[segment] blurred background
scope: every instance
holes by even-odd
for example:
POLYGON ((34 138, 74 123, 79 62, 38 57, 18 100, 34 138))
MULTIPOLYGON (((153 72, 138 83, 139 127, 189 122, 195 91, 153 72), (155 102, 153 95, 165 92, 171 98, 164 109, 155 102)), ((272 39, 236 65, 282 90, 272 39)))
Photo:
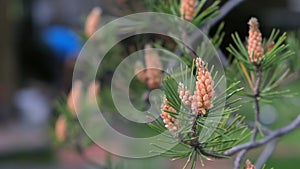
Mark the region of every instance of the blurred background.
MULTIPOLYGON (((137 12, 146 11, 144 1, 130 0, 0 0, 0 118, 0 168, 24 169, 87 168, 84 160, 74 152, 63 147, 58 149, 53 145, 52 132, 49 128, 52 118, 57 115, 52 105, 55 99, 70 90, 73 66, 77 56, 86 39, 82 36, 86 17, 95 6, 101 7, 103 16, 114 18, 137 12)), ((296 31, 300 26, 300 0, 246 0, 233 10, 224 18, 225 24, 224 30, 226 35, 221 49, 226 53, 226 48, 231 41, 230 34, 236 31, 240 33, 241 37, 246 36, 248 29, 247 21, 252 15, 260 19, 262 34, 266 36, 270 34, 272 28, 278 28, 284 31, 296 31)), ((300 164, 300 131, 298 130, 281 139, 272 157, 267 163, 267 167, 284 168, 298 168, 300 164)), ((296 117, 300 109, 300 96, 276 101, 273 105, 267 104, 263 105, 262 110, 267 125, 275 129, 287 124, 296 117)), ((168 168, 169 162, 160 158, 148 159, 148 168, 168 168)), ((107 159, 104 152, 97 147, 88 149, 88 154, 103 162, 107 159)), ((231 160, 222 160, 215 162, 209 162, 206 168, 223 168, 227 166, 231 168, 231 160)), ((298 92, 300 88, 300 81, 298 75, 293 81, 284 86, 298 92)), ((242 108, 245 115, 251 111, 251 106, 242 108)), ((137 161, 132 160, 136 165, 135 169, 144 166, 137 161)), ((250 153, 254 157, 262 150, 258 149, 250 153)), ((177 165, 180 161, 172 164, 177 165)))

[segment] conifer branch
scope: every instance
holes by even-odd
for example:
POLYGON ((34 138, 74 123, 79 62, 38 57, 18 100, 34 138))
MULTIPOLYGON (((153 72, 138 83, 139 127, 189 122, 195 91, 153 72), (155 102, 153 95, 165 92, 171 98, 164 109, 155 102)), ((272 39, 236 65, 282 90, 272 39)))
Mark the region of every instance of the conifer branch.
POLYGON ((254 105, 255 121, 254 125, 253 134, 251 138, 251 141, 254 142, 256 138, 258 131, 258 126, 260 123, 260 117, 259 119, 260 113, 260 108, 259 104, 260 94, 260 88, 262 80, 262 71, 260 66, 258 65, 256 65, 256 67, 257 79, 255 84, 253 94, 254 92, 254 105))
POLYGON ((270 141, 267 145, 263 152, 262 153, 259 157, 255 164, 256 168, 262 168, 266 162, 272 154, 277 144, 278 140, 279 139, 275 139, 271 141, 270 141))
POLYGON ((247 153, 247 149, 244 149, 238 153, 235 159, 234 164, 234 169, 239 169, 240 167, 241 162, 243 158, 246 154, 247 153))
POLYGON ((203 26, 202 30, 205 32, 208 31, 208 30, 222 19, 232 10, 237 6, 246 0, 230 0, 228 1, 220 8, 220 12, 219 15, 209 22, 203 26))
POLYGON ((224 152, 224 155, 230 156, 235 154, 240 151, 246 149, 251 149, 259 147, 273 140, 291 132, 300 126, 300 113, 295 120, 286 126, 270 133, 269 135, 262 139, 258 141, 246 143, 238 146, 236 146, 224 152))
MULTIPOLYGON (((259 64, 255 64, 255 68, 257 76, 257 77, 253 91, 254 103, 254 120, 253 131, 250 142, 253 143, 255 142, 259 129, 258 128, 260 124, 260 117, 259 119, 260 113, 260 108, 259 104, 260 94, 260 88, 262 80, 262 72, 261 68, 259 64)), ((237 169, 240 167, 240 164, 242 160, 246 153, 247 153, 248 149, 243 149, 237 156, 234 163, 234 168, 237 169)))

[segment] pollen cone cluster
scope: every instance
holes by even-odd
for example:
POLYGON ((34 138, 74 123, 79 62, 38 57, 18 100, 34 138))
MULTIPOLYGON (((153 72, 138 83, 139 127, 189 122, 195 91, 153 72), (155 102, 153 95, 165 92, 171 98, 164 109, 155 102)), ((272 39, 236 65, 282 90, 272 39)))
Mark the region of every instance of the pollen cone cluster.
POLYGON ((80 101, 82 96, 82 82, 78 80, 74 82, 71 90, 68 97, 67 103, 68 107, 73 115, 76 116, 76 110, 78 111, 80 108, 80 103, 81 105, 80 101))
POLYGON ((87 99, 88 103, 92 106, 97 106, 97 94, 99 93, 100 87, 100 83, 97 81, 92 82, 89 86, 88 90, 87 99))
POLYGON ((100 83, 97 81, 92 82, 88 87, 87 93, 84 93, 83 88, 82 82, 78 80, 76 80, 73 84, 72 88, 67 99, 67 105, 73 116, 76 116, 76 111, 78 112, 82 111, 82 104, 85 103, 89 105, 87 106, 96 106, 97 104, 97 96, 99 93, 100 87, 100 83))
POLYGON ((266 51, 269 52, 273 49, 275 45, 274 41, 273 41, 269 43, 267 47, 268 50, 266 51))
POLYGON ((248 52, 250 61, 255 63, 259 63, 262 59, 264 55, 264 49, 262 46, 262 35, 259 29, 259 24, 257 19, 255 18, 251 18, 248 23, 249 25, 249 29, 248 46, 248 52))
POLYGON ((210 73, 204 66, 204 62, 199 58, 198 58, 194 61, 197 63, 195 63, 197 70, 197 74, 196 85, 193 97, 191 108, 194 114, 198 114, 202 115, 206 114, 206 110, 212 107, 211 101, 212 101, 214 94, 213 87, 214 83, 210 73))
POLYGON ((146 71, 145 72, 143 64, 139 61, 137 61, 135 65, 135 74, 137 77, 141 82, 145 83, 147 82, 146 71))
POLYGON ((246 162, 246 169, 255 169, 255 167, 248 159, 246 162))
POLYGON ((56 138, 60 141, 62 142, 63 141, 66 139, 66 130, 67 128, 66 117, 62 115, 60 116, 59 117, 56 122, 55 129, 56 138))
POLYGON ((159 88, 159 87, 161 83, 161 73, 162 65, 157 52, 153 49, 151 45, 146 45, 145 48, 145 62, 147 69, 146 74, 147 80, 147 84, 150 89, 159 88))
POLYGON ((191 21, 194 17, 196 14, 197 9, 196 8, 197 0, 182 0, 181 3, 180 11, 181 15, 182 18, 188 21, 191 21))
POLYGON ((212 106, 211 102, 214 96, 214 92, 213 88, 214 82, 209 71, 205 68, 204 63, 200 58, 195 59, 195 63, 197 70, 197 76, 195 90, 192 96, 191 95, 187 88, 181 83, 179 83, 178 90, 179 97, 184 105, 190 107, 191 109, 193 114, 201 115, 205 115, 206 114, 206 110, 212 107, 212 106))
POLYGON ((162 106, 161 109, 162 112, 161 115, 162 118, 164 123, 165 123, 165 126, 170 132, 174 133, 178 131, 179 127, 179 123, 178 119, 177 119, 173 117, 167 112, 166 111, 166 110, 170 112, 176 112, 174 108, 169 105, 167 99, 165 98, 162 106))
MULTIPOLYGON (((67 105, 69 109, 73 116, 76 116, 76 111, 80 111, 83 100, 84 102, 85 100, 89 107, 97 105, 97 98, 95 98, 97 95, 100 89, 100 83, 97 81, 92 82, 89 86, 86 95, 84 94, 82 86, 83 86, 81 81, 80 80, 76 80, 73 84, 72 88, 67 99, 67 105)), ((61 114, 58 118, 56 122, 55 128, 55 132, 56 136, 59 141, 65 141, 67 136, 67 119, 65 115, 61 114)))
POLYGON ((100 7, 94 7, 87 17, 85 24, 85 35, 88 37, 92 36, 97 30, 99 26, 101 18, 101 15, 102 11, 100 7))
POLYGON ((190 107, 192 102, 192 97, 190 92, 187 88, 183 83, 179 83, 178 90, 179 97, 182 101, 182 103, 186 106, 190 107))
POLYGON ((162 68, 162 64, 159 57, 158 53, 153 49, 151 45, 147 44, 146 46, 145 44, 145 56, 144 54, 146 70, 144 71, 143 72, 144 67, 142 63, 141 62, 137 62, 135 65, 135 73, 137 77, 141 82, 146 83, 149 89, 155 89, 160 87, 162 78, 162 71, 161 73, 162 68))

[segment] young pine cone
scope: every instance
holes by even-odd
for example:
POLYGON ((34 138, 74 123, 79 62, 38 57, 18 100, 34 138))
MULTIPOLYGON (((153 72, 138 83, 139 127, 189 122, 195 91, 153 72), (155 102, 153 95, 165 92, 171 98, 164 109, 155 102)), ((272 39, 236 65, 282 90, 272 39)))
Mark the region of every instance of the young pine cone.
POLYGON ((88 37, 92 36, 97 30, 99 26, 101 18, 101 15, 102 11, 100 7, 94 7, 87 17, 85 24, 85 35, 88 37))
POLYGON ((267 45, 267 52, 269 52, 273 49, 275 45, 274 41, 273 41, 268 44, 267 45))
POLYGON ((147 70, 146 69, 146 74, 147 84, 150 90, 151 89, 159 88, 161 84, 161 76, 162 64, 159 57, 157 52, 153 49, 151 45, 146 45, 145 48, 145 62, 147 70))
POLYGON ((59 141, 65 141, 66 137, 67 124, 67 120, 65 116, 61 115, 60 115, 57 120, 56 123, 55 128, 55 132, 56 136, 59 141))
POLYGON ((255 166, 249 161, 251 160, 247 160, 246 163, 246 169, 255 169, 255 166))
POLYGON ((147 79, 146 74, 146 72, 144 68, 143 63, 142 63, 139 61, 137 61, 135 65, 135 74, 140 81, 144 83, 146 83, 147 79))
POLYGON ((179 97, 184 105, 189 107, 191 106, 192 98, 190 91, 186 88, 188 87, 185 87, 183 83, 179 83, 178 90, 179 97))
POLYGON ((211 101, 212 101, 214 94, 213 87, 214 83, 210 73, 204 66, 204 62, 199 58, 198 58, 194 61, 196 62, 197 74, 196 85, 193 97, 192 98, 192 102, 191 107, 193 114, 203 115, 206 114, 206 110, 212 107, 211 101))
POLYGON ((173 117, 167 112, 165 110, 172 112, 175 112, 175 109, 169 105, 167 99, 164 99, 164 100, 161 110, 162 111, 161 116, 163 120, 164 124, 165 122, 165 127, 172 133, 174 133, 178 131, 179 127, 179 123, 178 119, 177 119, 173 117))
POLYGON ((95 81, 91 83, 88 88, 87 99, 89 105, 93 106, 97 106, 97 96, 99 93, 100 87, 100 83, 97 81, 95 81))
POLYGON ((146 73, 147 77, 146 75, 147 79, 147 85, 149 89, 156 89, 160 87, 161 83, 161 70, 150 68, 151 69, 147 69, 146 73))
POLYGON ((251 62, 258 63, 261 61, 264 55, 264 49, 262 46, 262 35, 259 29, 259 24, 257 19, 255 18, 251 18, 248 23, 249 25, 249 29, 248 46, 248 51, 249 57, 251 62))
POLYGON ((181 15, 182 18, 188 21, 191 21, 194 17, 196 14, 196 10, 197 0, 182 0, 181 3, 180 11, 181 15))
POLYGON ((82 97, 82 82, 78 80, 74 82, 71 90, 68 97, 67 102, 68 107, 73 115, 76 116, 76 110, 78 111, 80 109, 81 99, 80 97, 82 97))

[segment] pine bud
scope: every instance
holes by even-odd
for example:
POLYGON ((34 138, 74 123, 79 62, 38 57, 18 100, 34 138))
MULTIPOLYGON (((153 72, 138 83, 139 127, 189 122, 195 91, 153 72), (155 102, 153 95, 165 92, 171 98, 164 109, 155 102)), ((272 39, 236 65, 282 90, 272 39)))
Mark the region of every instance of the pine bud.
POLYGON ((204 62, 199 58, 198 58, 194 61, 196 62, 197 74, 196 85, 193 97, 192 98, 192 102, 191 107, 193 114, 197 114, 202 115, 206 114, 206 110, 212 107, 211 101, 212 101, 214 94, 213 86, 214 84, 213 80, 210 73, 204 66, 204 62))
POLYGON ((262 35, 259 29, 259 24, 257 19, 255 18, 251 18, 248 23, 249 25, 249 29, 248 46, 248 52, 250 61, 255 63, 259 63, 262 59, 264 55, 264 49, 262 46, 262 35))
POLYGON ((82 82, 78 80, 74 82, 71 90, 68 97, 67 102, 68 107, 73 115, 76 116, 76 110, 78 111, 80 108, 80 98, 82 95, 82 82))
POLYGON ((145 48, 145 62, 147 70, 146 69, 147 84, 150 89, 152 89, 159 88, 161 84, 161 76, 162 64, 159 57, 157 52, 153 49, 151 45, 146 45, 145 48))
POLYGON ((249 161, 251 160, 247 160, 246 163, 246 169, 255 169, 255 166, 249 161))
POLYGON ((269 52, 273 49, 275 45, 274 41, 273 41, 269 43, 267 47, 268 50, 266 51, 269 52))
POLYGON ((66 117, 61 115, 62 116, 59 116, 56 122, 55 128, 55 132, 56 136, 59 141, 64 141, 66 138, 66 129, 67 131, 66 117))
POLYGON ((178 131, 180 127, 179 128, 179 123, 178 119, 177 119, 173 117, 167 112, 166 111, 166 110, 170 112, 176 112, 174 108, 169 105, 167 99, 165 98, 162 106, 161 109, 162 112, 161 115, 162 118, 164 123, 165 123, 165 127, 172 133, 174 133, 178 131))
POLYGON ((99 26, 101 18, 101 15, 102 11, 100 7, 94 7, 87 17, 85 24, 85 33, 87 37, 89 37, 93 35, 97 30, 99 26))
POLYGON ((184 20, 190 21, 195 17, 197 9, 196 6, 197 4, 197 0, 182 0, 181 3, 180 11, 181 15, 181 18, 186 19, 184 20))
POLYGON ((140 81, 144 83, 146 83, 147 79, 146 74, 146 70, 145 72, 143 64, 139 61, 137 61, 135 65, 135 74, 140 81))
POLYGON ((185 87, 183 83, 180 82, 178 87, 178 91, 179 97, 184 105, 189 107, 191 106, 192 98, 190 91, 186 88, 188 87, 185 87))
POLYGON ((88 100, 89 105, 93 106, 97 106, 97 96, 99 92, 100 88, 100 83, 97 81, 92 82, 90 85, 89 85, 87 97, 87 102, 88 100))

